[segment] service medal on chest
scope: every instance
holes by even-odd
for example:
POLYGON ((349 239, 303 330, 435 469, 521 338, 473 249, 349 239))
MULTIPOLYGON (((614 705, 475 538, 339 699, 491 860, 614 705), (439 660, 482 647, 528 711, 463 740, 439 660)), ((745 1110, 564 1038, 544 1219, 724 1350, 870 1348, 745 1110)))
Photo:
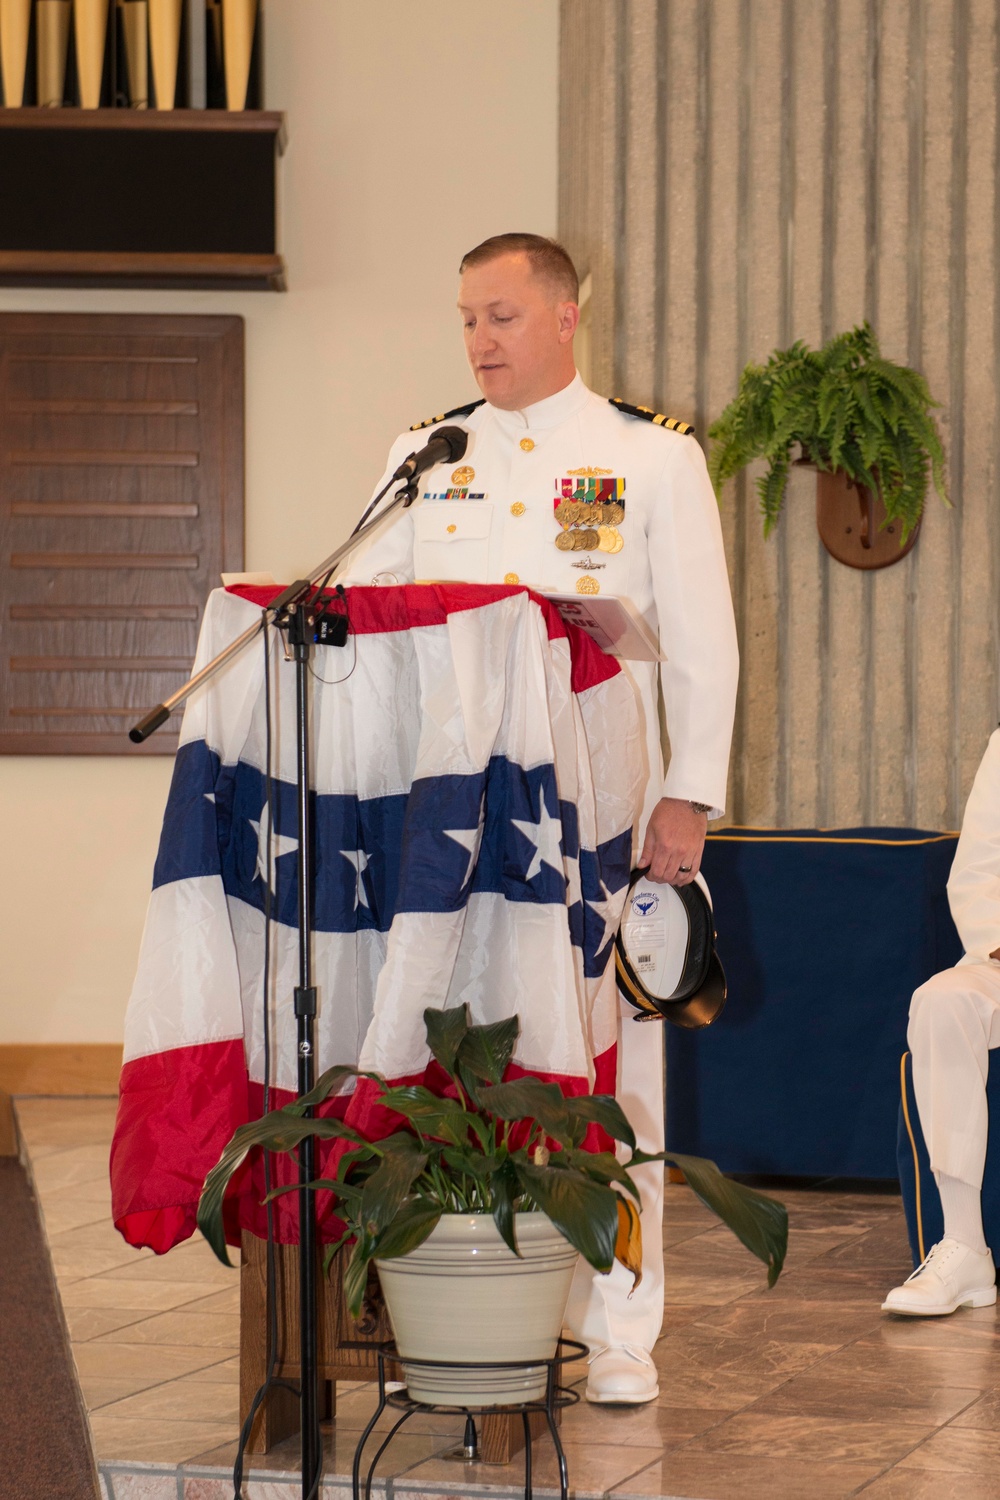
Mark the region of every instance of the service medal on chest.
MULTIPOLYGON (((606 469, 585 466, 555 480, 554 516, 560 528, 554 539, 556 547, 562 552, 599 550, 607 555, 615 555, 623 549, 626 541, 618 529, 625 517, 625 479, 606 469)), ((604 567, 605 563, 593 563, 589 558, 585 561, 574 562, 571 566, 593 570, 604 567)))

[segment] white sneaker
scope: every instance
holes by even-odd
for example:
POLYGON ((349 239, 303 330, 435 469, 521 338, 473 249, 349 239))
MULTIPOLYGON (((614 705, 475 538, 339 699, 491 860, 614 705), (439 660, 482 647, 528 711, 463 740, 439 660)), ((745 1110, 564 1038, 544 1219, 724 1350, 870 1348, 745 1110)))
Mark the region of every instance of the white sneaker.
POLYGON ((587 1401, 598 1404, 643 1404, 655 1400, 659 1394, 657 1371, 649 1352, 635 1344, 612 1345, 593 1349, 588 1360, 589 1372, 585 1395, 587 1401))
POLYGON ((996 1273, 991 1251, 980 1253, 947 1236, 935 1245, 922 1263, 902 1285, 891 1290, 882 1306, 882 1310, 904 1316, 939 1316, 951 1314, 962 1306, 981 1307, 994 1304, 997 1300, 996 1273))

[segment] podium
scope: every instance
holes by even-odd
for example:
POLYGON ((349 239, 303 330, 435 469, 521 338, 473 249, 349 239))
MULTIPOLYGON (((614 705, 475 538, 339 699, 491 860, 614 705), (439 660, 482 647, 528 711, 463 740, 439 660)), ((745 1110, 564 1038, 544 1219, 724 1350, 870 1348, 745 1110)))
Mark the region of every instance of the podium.
MULTIPOLYGON (((352 1064, 392 1082, 420 1080, 430 1063, 422 1015, 426 1007, 468 1005, 475 1022, 522 1018, 513 1066, 575 1093, 614 1091, 618 1001, 606 967, 629 875, 642 766, 642 745, 635 693, 616 662, 550 602, 520 586, 450 584, 347 589, 348 646, 316 647, 311 688, 314 755, 311 768, 317 1073, 335 1063, 352 1064)), ((265 648, 238 653, 188 700, 156 864, 138 971, 126 1018, 124 1063, 111 1165, 113 1220, 130 1244, 166 1251, 193 1233, 200 1187, 236 1128, 265 1110, 295 1098, 297 1041, 291 1002, 298 960, 298 856, 294 678, 273 630, 265 648)), ((251 1157, 226 1195, 227 1236, 241 1245, 241 1388, 245 1415, 268 1367, 264 1163, 251 1157)), ((375 1295, 359 1327, 345 1311, 336 1262, 333 1281, 320 1277, 319 1367, 332 1416, 336 1381, 375 1378, 375 1347, 392 1335, 375 1295)), ((273 1200, 280 1371, 294 1380, 298 1361, 297 1207, 289 1193, 273 1200)), ((195 666, 207 665, 256 621, 277 590, 245 586, 209 598, 195 666)), ((280 1389, 258 1417, 249 1451, 263 1452, 294 1430, 298 1413, 280 1389)), ((520 1446, 521 1419, 500 1415, 481 1422, 482 1454, 500 1462, 520 1446)), ((366 1135, 364 1091, 326 1103, 366 1135)), ((280 1188, 298 1180, 294 1161, 277 1154, 270 1182, 280 1188)))

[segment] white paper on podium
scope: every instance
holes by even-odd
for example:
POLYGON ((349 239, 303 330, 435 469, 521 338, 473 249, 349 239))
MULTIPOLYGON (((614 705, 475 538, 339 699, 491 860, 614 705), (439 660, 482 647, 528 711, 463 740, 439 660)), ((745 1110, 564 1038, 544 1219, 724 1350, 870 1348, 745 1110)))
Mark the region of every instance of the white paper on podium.
POLYGON ((625 660, 652 661, 665 661, 653 632, 631 600, 621 596, 582 596, 575 594, 546 593, 546 597, 554 604, 565 621, 579 626, 607 653, 625 660))

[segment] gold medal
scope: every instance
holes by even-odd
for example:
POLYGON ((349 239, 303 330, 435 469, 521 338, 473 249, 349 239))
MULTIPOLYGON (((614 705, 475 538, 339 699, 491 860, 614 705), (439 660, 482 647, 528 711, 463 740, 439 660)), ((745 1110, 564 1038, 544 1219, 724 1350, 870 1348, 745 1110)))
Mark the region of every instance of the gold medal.
POLYGON ((569 530, 562 530, 555 536, 555 544, 558 549, 562 551, 575 550, 575 533, 569 530))
POLYGON ((598 547, 599 543, 599 534, 594 528, 587 528, 577 533, 577 540, 575 550, 592 550, 598 547))
POLYGON ((614 556, 624 548, 624 537, 612 526, 606 526, 601 528, 600 550, 614 556))
POLYGON ((563 501, 555 508, 554 513, 556 520, 562 525, 572 524, 577 518, 577 507, 571 502, 567 501, 563 501))
POLYGON ((624 519, 624 507, 616 502, 612 502, 603 506, 603 518, 606 524, 613 526, 617 526, 621 524, 624 519))
POLYGON ((600 587, 599 582, 589 575, 578 580, 576 587, 576 591, 582 595, 595 595, 599 593, 600 587))
POLYGON ((465 486, 471 483, 475 477, 475 470, 470 466, 461 466, 453 471, 451 476, 452 484, 458 486, 465 486))

